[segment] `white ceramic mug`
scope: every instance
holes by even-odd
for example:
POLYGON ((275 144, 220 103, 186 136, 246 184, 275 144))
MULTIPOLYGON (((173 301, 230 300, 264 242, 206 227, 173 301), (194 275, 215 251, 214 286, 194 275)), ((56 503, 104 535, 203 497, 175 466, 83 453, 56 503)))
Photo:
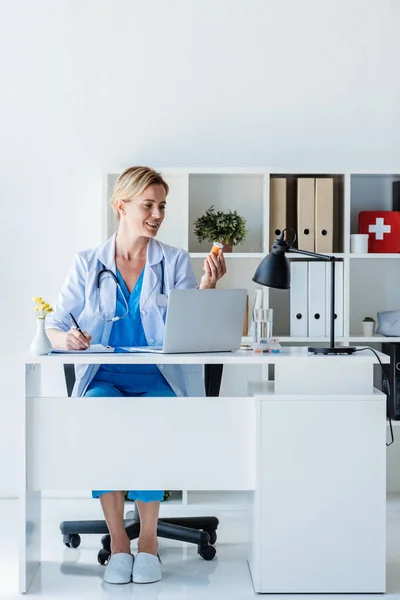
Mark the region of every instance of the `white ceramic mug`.
POLYGON ((351 253, 362 254, 368 253, 368 246, 369 234, 350 234, 350 249, 351 253))

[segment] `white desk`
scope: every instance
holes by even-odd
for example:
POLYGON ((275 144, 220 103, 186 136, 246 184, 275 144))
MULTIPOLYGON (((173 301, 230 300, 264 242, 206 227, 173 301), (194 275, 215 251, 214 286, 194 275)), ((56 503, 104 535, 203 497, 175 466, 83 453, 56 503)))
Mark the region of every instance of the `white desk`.
MULTIPOLYGON (((309 356, 305 347, 284 348, 283 354, 260 355, 248 352, 179 355, 131 354, 29 356, 25 361, 26 383, 21 434, 26 441, 21 472, 20 592, 26 592, 40 564, 41 520, 41 490, 118 489, 134 489, 252 490, 252 532, 248 558, 255 591, 269 593, 377 593, 385 591, 386 552, 385 548, 386 462, 386 397, 373 388, 373 364, 378 362, 371 352, 363 352, 348 356, 309 356), (152 363, 209 364, 213 363, 274 365, 274 381, 249 382, 248 396, 228 398, 41 398, 41 364, 84 363, 152 363), (132 449, 148 444, 150 435, 155 445, 145 453, 148 460, 121 464, 120 455, 132 456, 132 449), (101 440, 107 431, 107 451, 101 440)), ((389 363, 389 356, 379 354, 383 363, 389 363)))

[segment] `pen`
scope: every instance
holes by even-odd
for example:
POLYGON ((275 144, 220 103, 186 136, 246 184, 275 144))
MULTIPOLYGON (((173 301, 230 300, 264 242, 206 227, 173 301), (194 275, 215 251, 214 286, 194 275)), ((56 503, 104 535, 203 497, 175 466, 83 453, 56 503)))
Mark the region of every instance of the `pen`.
POLYGON ((73 323, 77 329, 83 336, 86 340, 87 339, 83 332, 79 326, 76 320, 72 314, 73 313, 69 313, 70 316, 73 323))

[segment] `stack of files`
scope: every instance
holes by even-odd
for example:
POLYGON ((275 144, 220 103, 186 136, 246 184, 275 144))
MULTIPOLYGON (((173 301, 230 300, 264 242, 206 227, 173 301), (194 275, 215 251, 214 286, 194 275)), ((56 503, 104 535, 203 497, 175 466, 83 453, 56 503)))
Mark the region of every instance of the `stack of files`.
MULTIPOLYGON (((316 261, 301 261, 292 259, 290 264, 291 272, 290 303, 290 336, 295 337, 308 337, 317 338, 330 336, 330 308, 331 286, 331 263, 316 261)), ((343 262, 335 262, 335 337, 343 337, 343 262)))
POLYGON ((309 251, 314 251, 320 253, 333 253, 333 201, 334 183, 332 178, 311 178, 305 177, 297 179, 297 226, 298 248, 309 251))

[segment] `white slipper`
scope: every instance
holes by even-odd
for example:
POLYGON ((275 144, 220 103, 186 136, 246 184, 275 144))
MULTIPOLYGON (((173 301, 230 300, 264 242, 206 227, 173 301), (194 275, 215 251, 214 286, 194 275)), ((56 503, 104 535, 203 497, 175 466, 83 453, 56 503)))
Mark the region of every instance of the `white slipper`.
POLYGON ((161 562, 159 557, 145 552, 139 552, 136 556, 132 571, 132 579, 133 583, 138 583, 140 584, 156 582, 160 580, 162 575, 161 570, 161 562))
POLYGON ((112 554, 105 570, 103 578, 106 583, 117 584, 126 584, 131 582, 132 569, 134 560, 133 555, 126 553, 119 553, 115 554, 112 554))

